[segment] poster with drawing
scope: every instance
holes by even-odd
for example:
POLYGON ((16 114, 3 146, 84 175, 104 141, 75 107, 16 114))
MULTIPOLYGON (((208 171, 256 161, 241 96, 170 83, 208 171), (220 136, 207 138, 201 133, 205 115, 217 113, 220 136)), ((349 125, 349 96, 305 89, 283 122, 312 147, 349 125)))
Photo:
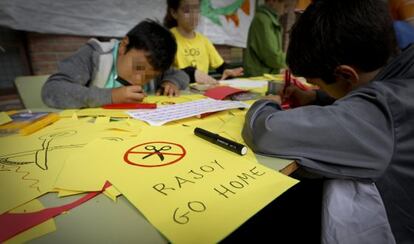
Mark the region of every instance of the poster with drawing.
POLYGON ((215 44, 225 44, 245 48, 246 46, 247 37, 250 24, 254 16, 255 10, 255 0, 201 0, 201 16, 198 30, 205 35, 215 44))
MULTIPOLYGON (((243 157, 223 149, 197 137, 193 133, 194 127, 187 125, 177 125, 173 127, 147 127, 136 138, 120 141, 111 141, 98 139, 85 146, 80 153, 70 156, 56 183, 58 189, 79 190, 95 189, 100 186, 107 180, 117 188, 145 217, 153 225, 172 243, 217 243, 283 192, 298 182, 258 163, 251 152, 243 157)), ((228 115, 221 124, 229 124, 236 116, 228 115)))
POLYGON ((95 124, 76 121, 65 126, 55 124, 28 136, 24 136, 4 137, 0 138, 0 195, 2 199, 0 202, 0 214, 5 212, 53 190, 55 181, 63 166, 67 157, 77 152, 91 141, 97 138, 110 141, 116 141, 136 134, 118 130, 112 130, 111 124, 95 124))
MULTIPOLYGON (((90 0, 86 2, 82 0, 65 1, 61 0, 39 0, 35 1, 17 0, 5 0, 0 2, 0 25, 13 29, 41 33, 90 36, 122 37, 135 25, 146 18, 157 19, 162 22, 166 12, 166 0, 141 1, 132 1, 90 0)), ((240 47, 245 47, 247 38, 247 32, 255 11, 255 0, 201 0, 200 5, 201 20, 198 30, 216 44, 225 44, 240 47)))

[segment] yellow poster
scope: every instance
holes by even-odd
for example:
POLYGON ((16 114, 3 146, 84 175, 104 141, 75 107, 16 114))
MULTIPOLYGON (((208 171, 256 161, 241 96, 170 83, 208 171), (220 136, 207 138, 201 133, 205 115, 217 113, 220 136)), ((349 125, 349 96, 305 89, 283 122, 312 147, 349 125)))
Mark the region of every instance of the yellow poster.
POLYGON ((94 176, 98 176, 102 180, 107 179, 161 232, 173 243, 214 243, 221 240, 233 231, 245 221, 297 182, 297 181, 259 164, 251 157, 241 156, 204 140, 193 134, 193 127, 185 126, 167 127, 150 127, 143 129, 137 138, 132 140, 114 141, 96 140, 83 149, 89 153, 83 153, 74 160, 68 161, 64 171, 65 181, 76 181, 80 184, 94 176))
POLYGON ((123 139, 119 139, 106 142, 107 148, 97 148, 101 144, 99 142, 103 143, 107 140, 97 139, 87 145, 77 153, 69 156, 55 184, 55 187, 61 190, 85 192, 92 191, 97 191, 101 190, 107 180, 108 180, 112 170, 104 161, 108 154, 110 154, 118 148, 123 139))
POLYGON ((45 128, 29 136, 20 136, 4 137, 0 138, 0 195, 2 200, 0 202, 0 214, 46 193, 52 190, 57 176, 62 168, 67 157, 74 154, 88 143, 97 138, 111 141, 131 135, 132 133, 119 130, 109 130, 111 123, 103 125, 88 123, 83 123, 76 126, 69 126, 58 127, 54 125, 45 128))
MULTIPOLYGON (((25 243, 36 238, 47 234, 55 231, 56 229, 54 219, 50 219, 25 231, 11 238, 4 242, 6 244, 25 243)), ((26 213, 39 211, 45 209, 39 200, 33 200, 17 208, 10 211, 10 213, 26 213)))

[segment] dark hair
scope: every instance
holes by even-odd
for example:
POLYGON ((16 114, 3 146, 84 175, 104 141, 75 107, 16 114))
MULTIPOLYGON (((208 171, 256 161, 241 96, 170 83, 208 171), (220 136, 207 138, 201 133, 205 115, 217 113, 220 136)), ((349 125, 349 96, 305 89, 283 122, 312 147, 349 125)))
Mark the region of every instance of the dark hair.
POLYGON ((167 9, 166 14, 164 18, 164 26, 168 28, 172 28, 177 26, 178 24, 175 18, 172 16, 171 11, 172 10, 177 11, 180 6, 181 0, 167 0, 167 9))
POLYGON ((290 41, 287 53, 287 64, 294 74, 308 78, 320 78, 327 84, 335 82, 334 74, 336 66, 343 65, 351 65, 364 72, 368 72, 373 71, 385 65, 389 59, 396 51, 396 42, 391 18, 385 1, 379 0, 316 0, 305 10, 293 27, 290 36, 290 41))
POLYGON ((147 57, 149 62, 153 67, 155 69, 163 72, 169 68, 172 64, 174 60, 177 49, 177 46, 175 38, 172 33, 158 22, 153 20, 147 19, 138 24, 127 33, 127 37, 129 38, 129 42, 126 48, 127 52, 132 48, 149 52, 149 55, 147 57))

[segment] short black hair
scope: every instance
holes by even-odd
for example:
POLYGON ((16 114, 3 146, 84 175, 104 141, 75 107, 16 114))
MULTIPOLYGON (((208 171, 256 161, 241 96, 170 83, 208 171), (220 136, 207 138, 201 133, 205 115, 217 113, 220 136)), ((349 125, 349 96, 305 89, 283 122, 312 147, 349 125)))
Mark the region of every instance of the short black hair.
POLYGON ((384 66, 395 53, 397 49, 392 20, 386 2, 382 0, 315 0, 307 8, 294 25, 291 31, 287 55, 287 64, 294 74, 308 78, 320 78, 327 84, 335 82, 334 74, 336 66, 343 65, 350 65, 364 72, 373 71, 384 66))
POLYGON ((147 57, 149 62, 155 70, 164 71, 168 69, 172 64, 174 60, 176 54, 177 48, 176 40, 172 33, 158 22, 150 19, 146 19, 138 24, 127 33, 127 37, 129 38, 129 42, 126 48, 126 53, 132 48, 145 51, 149 53, 147 57))

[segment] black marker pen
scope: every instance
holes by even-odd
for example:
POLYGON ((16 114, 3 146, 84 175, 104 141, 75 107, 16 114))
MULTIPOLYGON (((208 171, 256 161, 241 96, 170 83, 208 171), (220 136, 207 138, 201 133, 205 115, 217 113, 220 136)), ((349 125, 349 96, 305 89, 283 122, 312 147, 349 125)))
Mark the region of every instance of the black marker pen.
POLYGON ((125 86, 130 86, 133 85, 121 77, 119 76, 118 76, 114 79, 117 81, 121 84, 125 86))
POLYGON ((241 155, 245 155, 247 152, 247 147, 241 144, 226 138, 222 137, 219 135, 197 127, 194 130, 194 134, 210 142, 229 150, 241 155))

